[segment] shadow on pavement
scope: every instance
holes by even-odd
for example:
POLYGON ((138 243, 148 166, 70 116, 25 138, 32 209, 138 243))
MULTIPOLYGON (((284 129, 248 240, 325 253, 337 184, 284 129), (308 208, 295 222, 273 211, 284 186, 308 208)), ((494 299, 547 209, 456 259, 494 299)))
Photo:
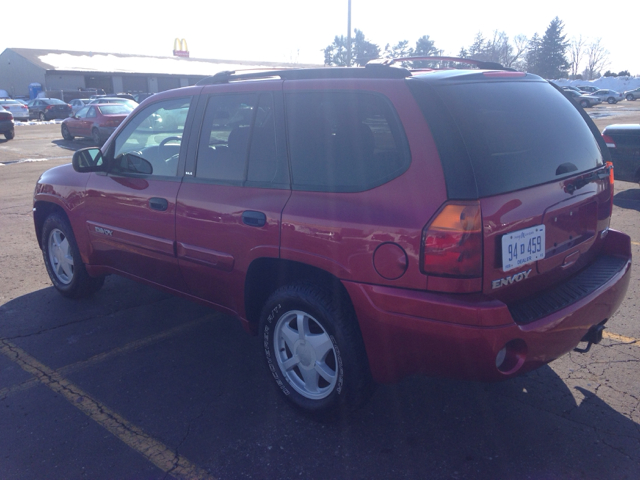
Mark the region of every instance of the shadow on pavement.
POLYGON ((615 205, 621 208, 630 209, 634 209, 640 212, 640 189, 635 188, 622 191, 614 195, 614 205, 615 205))
MULTIPOLYGON (((396 385, 380 385, 369 404, 330 423, 315 422, 290 408, 275 389, 260 355, 260 339, 246 335, 235 319, 222 315, 210 317, 214 311, 114 276, 108 278, 104 288, 90 299, 78 301, 64 299, 51 287, 17 298, 0 307, 0 335, 50 367, 58 369, 157 333, 204 318, 208 319, 165 340, 114 357, 69 375, 68 379, 155 438, 219 478, 417 478, 565 479, 636 478, 640 461, 640 428, 586 388, 571 389, 549 366, 503 383, 487 384, 412 376, 396 385)), ((0 400, 3 462, 13 466, 24 457, 12 418, 20 419, 22 431, 38 432, 28 440, 46 454, 48 425, 35 423, 19 405, 36 388, 0 400)), ((101 450, 99 462, 93 457, 82 458, 83 472, 102 479, 99 465, 121 464, 116 452, 101 450)), ((99 450, 104 431, 85 442, 99 450)), ((74 428, 80 437, 88 420, 83 415, 74 428)), ((8 375, 2 383, 24 381, 19 375, 8 375)))

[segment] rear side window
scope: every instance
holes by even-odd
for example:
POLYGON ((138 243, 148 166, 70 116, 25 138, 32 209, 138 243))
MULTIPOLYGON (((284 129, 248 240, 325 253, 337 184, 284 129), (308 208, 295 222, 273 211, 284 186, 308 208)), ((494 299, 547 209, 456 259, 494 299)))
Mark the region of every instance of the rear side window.
POLYGON ((216 183, 267 188, 289 188, 289 178, 285 154, 277 146, 274 100, 271 93, 249 93, 241 94, 214 95, 208 101, 199 143, 196 172, 196 178, 210 180, 216 183))
POLYGON ((539 81, 467 83, 447 85, 438 84, 432 89, 413 81, 410 86, 431 128, 438 148, 445 173, 450 198, 471 198, 470 193, 475 191, 474 197, 484 197, 513 191, 557 180, 598 167, 604 163, 596 140, 585 121, 572 103, 548 83, 539 81))
POLYGON ((357 92, 295 92, 286 95, 286 108, 293 190, 355 192, 367 190, 392 180, 406 171, 410 163, 410 157, 405 136, 394 110, 386 98, 376 94, 357 92))

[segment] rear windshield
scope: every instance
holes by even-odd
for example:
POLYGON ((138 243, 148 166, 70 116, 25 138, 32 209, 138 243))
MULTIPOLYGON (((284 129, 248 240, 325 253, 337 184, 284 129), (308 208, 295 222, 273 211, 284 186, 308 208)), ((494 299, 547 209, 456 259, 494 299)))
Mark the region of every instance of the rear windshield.
POLYGON ((449 85, 438 84, 431 87, 420 81, 411 81, 410 85, 431 128, 443 164, 449 196, 453 198, 485 197, 517 190, 560 179, 595 168, 604 163, 596 140, 585 120, 568 99, 546 82, 536 81, 458 83, 449 85))
POLYGON ((114 104, 111 105, 104 105, 99 107, 101 111, 104 115, 121 114, 128 114, 133 110, 126 105, 114 104))

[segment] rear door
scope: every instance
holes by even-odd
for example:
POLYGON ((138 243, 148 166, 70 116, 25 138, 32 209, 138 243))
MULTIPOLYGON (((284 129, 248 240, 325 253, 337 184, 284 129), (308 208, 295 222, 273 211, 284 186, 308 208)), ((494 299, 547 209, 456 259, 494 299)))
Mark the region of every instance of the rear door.
POLYGON ((450 200, 475 200, 481 204, 483 230, 483 292, 507 301, 527 296, 560 282, 594 260, 608 231, 612 205, 612 188, 607 167, 605 167, 597 130, 564 95, 545 82, 518 72, 491 72, 469 75, 468 79, 438 84, 435 90, 445 106, 441 107, 451 113, 449 128, 439 128, 437 119, 431 118, 443 165, 450 200))
POLYGON ((609 227, 612 192, 598 141, 580 113, 567 99, 545 82, 479 82, 457 87, 441 89, 453 111, 467 147, 482 209, 484 237, 484 292, 511 299, 544 288, 570 275, 593 260, 598 250, 599 240, 609 227))
POLYGON ((178 196, 176 223, 177 257, 190 292, 194 295, 244 315, 243 293, 246 273, 254 261, 261 258, 275 258, 279 257, 281 213, 290 195, 289 177, 284 136, 281 80, 207 87, 201 96, 199 110, 202 123, 199 133, 194 131, 185 179, 178 196))

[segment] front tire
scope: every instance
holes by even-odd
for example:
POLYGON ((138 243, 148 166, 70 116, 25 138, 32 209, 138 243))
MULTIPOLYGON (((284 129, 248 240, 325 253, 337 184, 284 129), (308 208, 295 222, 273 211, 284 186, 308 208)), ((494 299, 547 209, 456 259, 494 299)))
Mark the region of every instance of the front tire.
POLYGON ((628 101, 632 101, 635 100, 635 96, 630 94, 626 96, 626 100, 628 101))
POLYGON ((42 227, 42 250, 45 265, 50 278, 55 288, 64 296, 70 298, 82 298, 90 296, 101 288, 104 282, 104 277, 93 277, 89 276, 82 261, 72 229, 67 219, 59 211, 48 216, 42 227))
POLYGON ((580 105, 584 108, 586 108, 590 106, 589 102, 586 100, 582 100, 580 103, 580 105))
POLYGON ((611 97, 607 99, 607 101, 609 104, 613 104, 617 103, 616 99, 612 97, 611 97))
POLYGON ((95 129, 92 129, 91 137, 93 142, 97 145, 100 146, 101 144, 101 138, 98 129, 94 128, 95 129))
POLYGON ((272 294, 263 309, 260 321, 260 331, 265 358, 270 375, 286 399, 296 407, 309 414, 322 415, 333 413, 341 407, 354 408, 363 404, 370 396, 373 390, 373 383, 363 342, 357 321, 350 305, 341 295, 317 285, 305 283, 298 283, 282 287, 272 294))
POLYGON ((65 140, 70 141, 74 140, 75 137, 72 135, 70 133, 67 126, 63 123, 61 127, 61 131, 62 135, 65 140))

